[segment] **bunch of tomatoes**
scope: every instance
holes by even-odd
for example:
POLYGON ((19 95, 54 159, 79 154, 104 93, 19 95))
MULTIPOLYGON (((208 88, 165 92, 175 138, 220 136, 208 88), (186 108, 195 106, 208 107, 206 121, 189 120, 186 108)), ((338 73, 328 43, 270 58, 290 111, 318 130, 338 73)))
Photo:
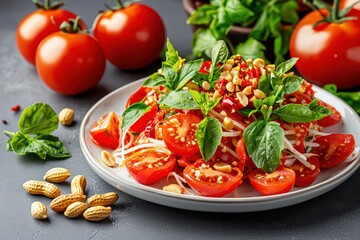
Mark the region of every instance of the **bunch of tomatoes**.
POLYGON ((105 70, 107 60, 119 68, 126 70, 137 69, 147 66, 158 58, 165 41, 165 28, 162 20, 158 13, 147 5, 137 3, 123 4, 118 0, 115 7, 108 7, 108 10, 101 12, 95 20, 93 27, 93 36, 89 32, 85 24, 75 13, 61 8, 63 3, 57 1, 53 3, 49 0, 42 2, 34 1, 38 9, 23 18, 18 27, 16 33, 17 46, 24 59, 35 66, 38 73, 46 85, 57 92, 66 95, 75 95, 86 91, 98 84, 102 77, 105 70))

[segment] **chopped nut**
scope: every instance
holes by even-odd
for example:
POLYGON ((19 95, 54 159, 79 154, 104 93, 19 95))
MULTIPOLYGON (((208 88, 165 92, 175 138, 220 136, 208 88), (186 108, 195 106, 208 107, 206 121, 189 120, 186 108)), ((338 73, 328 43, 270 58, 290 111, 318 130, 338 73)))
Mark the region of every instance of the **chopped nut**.
POLYGON ((114 156, 109 152, 105 150, 104 149, 101 153, 101 157, 105 165, 110 166, 108 167, 112 167, 116 166, 116 161, 114 156))
POLYGON ((254 92, 254 96, 258 99, 264 99, 266 96, 264 92, 259 89, 255 89, 254 92))
POLYGON ((223 172, 230 173, 232 170, 231 165, 228 164, 223 162, 216 162, 213 167, 217 170, 223 172))
POLYGON ((232 119, 228 117, 225 117, 223 121, 224 126, 226 130, 230 130, 234 128, 234 124, 232 119))
POLYGON ((232 69, 232 65, 234 64, 226 64, 228 63, 224 64, 223 69, 223 71, 230 71, 232 69))
POLYGON ((247 96, 252 94, 252 86, 248 86, 244 88, 242 92, 244 94, 247 96))
POLYGON ((248 65, 252 63, 254 61, 250 58, 246 60, 246 62, 248 65))
POLYGON ((271 71, 275 70, 275 65, 274 64, 270 64, 266 66, 266 70, 270 72, 271 71))
POLYGON ((64 108, 59 114, 58 119, 59 117, 59 122, 64 125, 71 125, 73 121, 74 117, 74 111, 72 109, 68 108, 64 108))
POLYGON ((208 81, 204 81, 202 84, 202 88, 205 90, 209 90, 210 88, 211 87, 209 82, 208 81))
POLYGON ((227 116, 227 113, 225 111, 221 111, 220 114, 221 115, 225 117, 227 116))
POLYGON ((199 86, 195 83, 190 81, 190 82, 187 83, 186 86, 187 87, 190 89, 195 90, 199 90, 199 86))
POLYGON ((233 69, 230 71, 230 75, 232 75, 234 77, 239 75, 239 70, 233 69))
POLYGON ((216 90, 213 95, 213 98, 216 99, 220 98, 221 96, 221 95, 218 90, 216 90))
POLYGON ((222 72, 220 77, 225 79, 229 81, 231 81, 233 77, 230 75, 229 71, 225 71, 223 72, 222 72))
POLYGON ((258 58, 257 58, 253 61, 253 65, 258 67, 263 68, 265 67, 265 63, 264 59, 258 58))
POLYGON ((232 92, 234 92, 235 88, 234 83, 232 82, 228 82, 226 85, 226 87, 227 91, 232 92))
POLYGON ((236 75, 234 76, 232 81, 234 85, 240 85, 241 84, 241 80, 238 75, 236 75))
POLYGON ((180 185, 176 184, 170 184, 163 187, 164 192, 165 191, 179 194, 182 194, 184 190, 180 185))
POLYGON ((228 59, 226 62, 226 64, 233 65, 234 65, 234 59, 228 59))
POLYGON ((248 102, 248 98, 244 93, 240 92, 237 92, 236 95, 237 99, 238 99, 242 106, 246 107, 247 106, 249 101, 248 102))

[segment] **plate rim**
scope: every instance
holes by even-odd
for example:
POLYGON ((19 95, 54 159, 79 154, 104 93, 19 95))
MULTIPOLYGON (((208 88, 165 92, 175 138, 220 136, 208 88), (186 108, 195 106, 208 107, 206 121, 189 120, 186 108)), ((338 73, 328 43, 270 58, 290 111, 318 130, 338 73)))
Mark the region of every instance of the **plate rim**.
MULTIPOLYGON (((360 167, 360 156, 356 156, 341 172, 330 178, 316 184, 304 188, 300 188, 296 190, 282 194, 267 196, 261 196, 238 198, 228 198, 230 197, 216 198, 199 196, 181 195, 173 193, 169 193, 159 189, 149 186, 143 185, 139 183, 125 181, 119 176, 113 174, 114 172, 107 171, 106 166, 105 166, 99 162, 86 146, 85 136, 86 132, 85 126, 88 122, 91 115, 98 106, 118 93, 134 85, 139 85, 147 78, 141 78, 141 79, 134 81, 119 88, 109 93, 96 102, 88 111, 84 117, 81 124, 79 136, 80 140, 80 145, 87 162, 98 175, 98 173, 94 168, 106 175, 111 180, 118 183, 121 186, 127 188, 131 187, 136 189, 137 191, 160 195, 166 197, 175 198, 176 200, 191 201, 215 204, 220 204, 224 203, 229 204, 245 204, 264 203, 284 200, 308 195, 315 192, 319 192, 328 188, 325 192, 329 191, 344 181, 354 173, 360 167)), ((353 109, 344 101, 334 95, 330 96, 337 98, 352 115, 357 115, 353 109)), ((314 90, 317 92, 322 92, 326 94, 331 94, 322 89, 314 84, 314 90)), ((125 190, 125 192, 131 195, 135 195, 125 190)), ((360 124, 360 118, 357 118, 359 126, 360 124)), ((147 199, 141 198, 145 200, 152 201, 147 199)), ((177 207, 181 209, 185 207, 177 207)), ((103 176, 99 176, 103 179, 103 176)), ((310 197, 308 200, 314 197, 310 197)))

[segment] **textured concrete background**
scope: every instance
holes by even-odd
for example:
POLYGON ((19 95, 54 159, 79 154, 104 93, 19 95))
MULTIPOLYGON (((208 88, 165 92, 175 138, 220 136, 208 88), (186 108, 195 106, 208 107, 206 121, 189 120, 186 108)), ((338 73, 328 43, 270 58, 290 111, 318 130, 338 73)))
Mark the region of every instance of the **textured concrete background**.
MULTIPOLYGON (((59 166, 69 168, 73 175, 82 174, 86 176, 88 181, 88 195, 116 190, 97 176, 87 164, 81 151, 78 139, 81 120, 91 106, 106 94, 131 81, 144 77, 153 72, 160 66, 156 63, 142 71, 130 72, 119 71, 109 64, 100 85, 89 92, 76 97, 67 97, 56 94, 43 85, 32 66, 28 65, 19 55, 15 46, 15 29, 21 18, 34 9, 31 0, 0 1, 0 120, 4 119, 8 121, 7 125, 0 123, 0 130, 16 131, 19 114, 9 110, 14 105, 19 104, 24 107, 39 101, 49 103, 57 112, 66 107, 72 107, 76 113, 76 125, 66 128, 62 126, 54 133, 64 141, 72 155, 68 160, 44 161, 33 158, 17 156, 10 152, 5 151, 6 136, 0 136, 0 239, 206 239, 358 239, 360 235, 360 175, 359 171, 339 187, 315 199, 294 206, 264 212, 227 214, 195 212, 164 207, 135 198, 119 191, 120 199, 114 208, 113 213, 109 219, 98 223, 93 223, 80 219, 71 220, 49 210, 49 221, 39 221, 32 218, 30 212, 31 203, 38 200, 43 201, 48 206, 50 199, 26 194, 21 185, 29 179, 40 179, 48 169, 59 166)), ((145 3, 154 7, 164 19, 169 37, 182 56, 190 54, 191 38, 191 28, 185 24, 186 17, 180 0, 146 0, 145 3)), ((88 0, 68 0, 66 6, 79 14, 90 27, 92 22, 104 1, 88 0)), ((63 192, 69 192, 69 183, 61 185, 63 192)))

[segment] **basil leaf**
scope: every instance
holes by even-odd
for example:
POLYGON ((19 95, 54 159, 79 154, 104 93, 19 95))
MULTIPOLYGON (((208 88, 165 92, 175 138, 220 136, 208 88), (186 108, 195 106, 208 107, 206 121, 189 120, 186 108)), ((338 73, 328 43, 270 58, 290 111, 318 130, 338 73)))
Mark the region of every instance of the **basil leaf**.
POLYGON ((16 132, 10 143, 11 144, 11 148, 16 154, 21 155, 25 155, 30 153, 37 154, 41 159, 46 159, 46 157, 61 158, 66 158, 71 156, 66 148, 60 140, 56 137, 49 135, 39 135, 34 138, 20 132, 16 132))
POLYGON ((248 38, 246 41, 238 44, 235 49, 235 54, 239 54, 245 59, 246 59, 253 58, 251 59, 259 58, 266 59, 265 57, 265 53, 266 47, 260 42, 253 38, 248 38))
POLYGON ((327 108, 322 106, 318 106, 312 109, 310 109, 308 105, 294 104, 286 104, 288 105, 281 106, 273 112, 273 113, 277 115, 283 120, 287 122, 294 123, 304 123, 319 120, 327 116, 332 114, 331 110, 327 108))
POLYGON ((190 61, 183 66, 180 70, 178 74, 177 79, 175 85, 176 85, 174 90, 178 90, 182 88, 188 81, 196 75, 202 65, 203 60, 201 59, 196 60, 190 61))
POLYGON ((284 132, 278 123, 273 121, 267 122, 261 120, 252 123, 245 129, 244 134, 244 138, 247 151, 249 155, 253 160, 256 166, 261 169, 268 173, 274 171, 280 164, 280 160, 282 151, 284 147, 284 132))
POLYGON ((213 17, 216 13, 217 12, 217 8, 214 6, 208 4, 204 4, 204 5, 198 7, 191 15, 188 19, 187 22, 188 24, 197 25, 209 25, 213 19, 213 17))
POLYGON ((211 53, 211 49, 214 44, 216 43, 217 39, 214 37, 209 29, 204 29, 200 28, 193 33, 192 44, 192 50, 194 57, 198 58, 202 56, 204 54, 209 57, 210 57, 211 53))
POLYGON ((285 77, 283 81, 284 89, 284 94, 290 94, 296 92, 301 86, 303 82, 303 79, 300 77, 293 75, 292 75, 285 77))
POLYGON ((261 91, 265 93, 266 96, 269 96, 270 90, 270 80, 269 80, 266 72, 265 71, 259 79, 258 83, 258 87, 261 91))
POLYGON ((172 67, 178 62, 179 58, 178 53, 175 49, 171 43, 169 39, 167 39, 167 43, 166 60, 165 64, 172 67))
POLYGON ((176 89, 177 75, 175 71, 171 66, 165 65, 163 63, 162 70, 165 78, 166 84, 165 86, 169 88, 170 90, 174 90, 176 89))
POLYGON ((37 103, 24 109, 20 117, 18 124, 19 129, 22 133, 29 134, 40 134, 45 135, 50 134, 58 128, 58 118, 57 114, 48 104, 42 103, 37 103))
POLYGON ((278 77, 281 77, 286 73, 293 67, 294 67, 298 59, 299 58, 292 58, 288 60, 279 64, 276 68, 276 70, 275 70, 278 75, 278 77))
POLYGON ((148 77, 143 84, 143 86, 149 87, 153 87, 162 85, 166 85, 167 81, 166 83, 165 77, 160 74, 156 72, 148 77))
POLYGON ((195 134, 201 154, 203 159, 206 161, 210 160, 211 158, 214 154, 221 141, 222 135, 222 131, 220 122, 216 119, 212 117, 205 117, 199 124, 195 134))
POLYGON ((196 103, 188 90, 181 90, 177 91, 170 91, 169 93, 165 94, 162 95, 159 101, 159 105, 160 104, 177 109, 188 109, 192 110, 193 109, 199 109, 198 105, 196 103))
POLYGON ((147 112, 150 111, 151 107, 143 103, 134 103, 125 110, 122 115, 122 122, 121 129, 130 127, 147 112))
POLYGON ((212 63, 211 68, 215 68, 213 67, 220 63, 224 63, 226 61, 229 54, 229 51, 227 47, 225 42, 222 40, 220 40, 216 42, 216 43, 212 48, 211 57, 212 63))
POLYGON ((196 91, 194 90, 190 90, 190 93, 197 105, 198 105, 204 116, 207 116, 210 111, 218 104, 221 99, 221 98, 216 99, 214 100, 210 100, 208 94, 201 92, 196 91))
POLYGON ((232 26, 235 23, 241 24, 249 21, 252 16, 254 16, 254 12, 247 8, 242 2, 243 1, 235 0, 230 0, 226 1, 225 9, 228 16, 231 21, 232 26))

